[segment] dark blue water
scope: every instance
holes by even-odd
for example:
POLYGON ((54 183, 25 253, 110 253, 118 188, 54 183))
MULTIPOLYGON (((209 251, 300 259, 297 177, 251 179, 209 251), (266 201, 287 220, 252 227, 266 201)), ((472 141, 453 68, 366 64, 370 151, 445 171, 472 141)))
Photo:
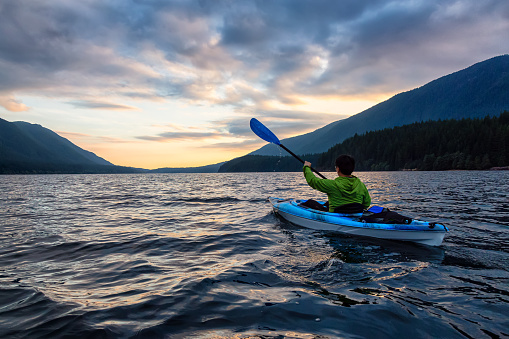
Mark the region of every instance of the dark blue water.
POLYGON ((501 338, 509 335, 509 172, 387 172, 358 174, 371 192, 373 202, 421 219, 447 223, 451 230, 440 248, 320 232, 297 227, 275 217, 265 199, 269 196, 324 199, 322 194, 307 187, 301 173, 98 175, 58 175, 0 176, 0 338, 118 337, 163 338, 325 338, 501 338))

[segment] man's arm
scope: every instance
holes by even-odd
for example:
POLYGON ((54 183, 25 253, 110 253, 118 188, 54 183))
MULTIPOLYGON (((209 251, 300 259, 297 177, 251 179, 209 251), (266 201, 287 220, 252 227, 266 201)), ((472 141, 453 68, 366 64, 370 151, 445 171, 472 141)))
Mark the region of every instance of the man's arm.
POLYGON ((331 191, 334 187, 333 183, 331 183, 331 180, 327 179, 321 179, 316 177, 311 169, 311 163, 305 160, 303 170, 305 178, 307 182, 312 188, 322 192, 327 193, 331 191))

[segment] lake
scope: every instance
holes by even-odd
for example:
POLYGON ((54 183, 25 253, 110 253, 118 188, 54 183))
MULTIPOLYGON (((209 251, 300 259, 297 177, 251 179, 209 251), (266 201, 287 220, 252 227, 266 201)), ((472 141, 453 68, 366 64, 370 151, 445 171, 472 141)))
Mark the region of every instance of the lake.
MULTIPOLYGON (((314 231, 296 226, 276 217, 266 201, 267 197, 324 199, 324 195, 308 187, 301 173, 161 174, 105 175, 0 175, 0 338, 51 338, 74 337, 105 338, 481 338, 509 337, 509 171, 463 171, 459 172, 367 172, 357 173, 369 189, 373 203, 419 219, 444 223, 450 228, 441 247, 435 247, 314 231)), ((323 173, 331 179, 334 173, 323 173)))

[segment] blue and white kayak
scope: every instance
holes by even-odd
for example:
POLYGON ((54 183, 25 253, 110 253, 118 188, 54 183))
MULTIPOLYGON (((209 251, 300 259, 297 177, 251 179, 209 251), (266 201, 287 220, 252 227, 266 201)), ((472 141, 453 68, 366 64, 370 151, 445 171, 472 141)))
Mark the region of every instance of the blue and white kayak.
POLYGON ((433 246, 440 246, 445 235, 448 231, 447 227, 441 224, 415 220, 408 224, 369 223, 359 220, 363 213, 351 214, 345 214, 326 212, 308 208, 298 205, 306 200, 284 199, 269 197, 268 200, 271 204, 275 213, 290 222, 296 225, 316 230, 330 231, 355 235, 394 240, 407 241, 433 246))

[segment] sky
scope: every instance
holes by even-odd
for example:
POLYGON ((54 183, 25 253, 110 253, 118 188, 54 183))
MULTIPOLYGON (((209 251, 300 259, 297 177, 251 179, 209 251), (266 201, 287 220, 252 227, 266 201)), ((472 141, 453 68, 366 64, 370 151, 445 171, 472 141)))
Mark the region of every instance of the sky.
POLYGON ((366 0, 262 0, 258 1, 208 0, 184 1, 136 0, 0 0, 0 118, 10 121, 25 121, 43 126, 117 165, 147 168, 202 166, 227 161, 255 150, 266 144, 249 130, 249 119, 256 117, 271 129, 280 139, 306 133, 362 111, 398 93, 424 85, 428 82, 495 56, 509 53, 509 0, 404 0, 398 1, 366 0))

